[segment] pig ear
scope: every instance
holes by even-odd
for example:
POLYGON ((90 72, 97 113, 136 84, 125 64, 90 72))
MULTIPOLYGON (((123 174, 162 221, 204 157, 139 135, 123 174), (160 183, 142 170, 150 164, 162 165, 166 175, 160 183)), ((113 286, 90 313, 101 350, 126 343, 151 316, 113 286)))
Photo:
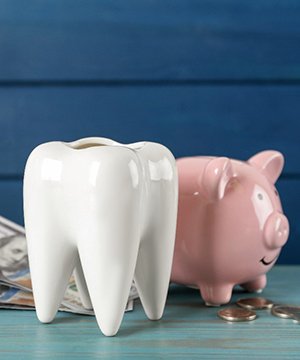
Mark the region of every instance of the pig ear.
POLYGON ((230 159, 223 157, 219 157, 221 158, 216 158, 208 162, 205 168, 202 176, 200 180, 205 193, 210 200, 214 201, 221 200, 224 196, 226 188, 229 182, 233 177, 233 172, 232 165, 230 159))
POLYGON ((259 169, 274 185, 281 173, 284 165, 284 157, 280 152, 276 151, 268 150, 269 151, 264 151, 257 154, 250 158, 247 162, 258 169, 259 169))

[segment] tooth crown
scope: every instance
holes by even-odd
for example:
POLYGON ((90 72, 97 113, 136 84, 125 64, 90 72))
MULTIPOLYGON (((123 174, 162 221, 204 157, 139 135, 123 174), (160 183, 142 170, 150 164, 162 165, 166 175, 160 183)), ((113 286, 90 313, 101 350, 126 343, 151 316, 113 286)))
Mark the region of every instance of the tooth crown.
POLYGON ((54 317, 64 294, 70 275, 75 267, 76 281, 85 307, 93 307, 100 328, 105 335, 113 335, 118 331, 123 315, 132 281, 134 277, 147 316, 151 319, 160 319, 165 303, 170 275, 175 236, 177 209, 177 173, 174 158, 170 151, 160 144, 146 142, 124 145, 105 138, 87 138, 70 143, 56 142, 43 144, 34 149, 27 161, 24 178, 24 209, 29 257, 37 314, 41 322, 50 322, 54 317))

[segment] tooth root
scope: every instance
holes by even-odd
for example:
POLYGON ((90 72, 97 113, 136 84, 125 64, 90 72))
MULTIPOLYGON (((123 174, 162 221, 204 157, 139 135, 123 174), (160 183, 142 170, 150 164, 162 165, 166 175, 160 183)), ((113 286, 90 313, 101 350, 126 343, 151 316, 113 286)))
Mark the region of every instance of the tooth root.
POLYGON ((172 241, 171 236, 167 240, 163 233, 162 233, 155 236, 148 236, 144 237, 143 242, 140 247, 134 277, 138 292, 147 317, 152 320, 157 320, 162 317, 168 291, 173 253, 170 254, 170 246, 169 242, 172 241))
POLYGON ((151 192, 151 201, 155 201, 156 205, 152 207, 154 211, 150 220, 150 224, 141 242, 135 273, 135 280, 139 295, 147 317, 152 320, 157 320, 162 317, 168 291, 170 278, 173 254, 176 225, 177 201, 177 184, 160 184, 165 187, 164 191, 151 192))
POLYGON ((34 226, 26 225, 26 234, 28 246, 29 261, 36 311, 38 319, 44 323, 48 323, 52 321, 55 316, 64 296, 70 277, 74 268, 76 256, 76 249, 57 234, 56 231, 40 221, 39 223, 35 222, 34 226))
POLYGON ((123 236, 119 236, 111 235, 105 238, 99 234, 99 236, 89 238, 79 244, 79 251, 86 280, 93 307, 98 324, 102 332, 107 336, 114 336, 117 332, 121 323, 127 303, 134 272, 138 243, 130 234, 123 236), (134 240, 129 243, 127 239, 134 240), (132 247, 134 243, 135 249, 132 247))
MULTIPOLYGON (((139 244, 139 215, 140 197, 139 192, 134 191, 132 196, 128 196, 129 190, 124 187, 118 197, 109 196, 110 202, 105 201, 102 196, 98 197, 99 209, 87 214, 84 233, 78 238, 78 246, 79 254, 85 278, 93 307, 98 324, 102 332, 107 336, 114 336, 117 332, 120 326, 126 306, 134 274, 139 244)), ((104 197, 108 194, 106 190, 104 197)))
POLYGON ((92 309, 92 303, 89 294, 85 278, 84 276, 82 267, 80 259, 78 258, 74 272, 76 285, 78 290, 83 307, 87 309, 92 309))

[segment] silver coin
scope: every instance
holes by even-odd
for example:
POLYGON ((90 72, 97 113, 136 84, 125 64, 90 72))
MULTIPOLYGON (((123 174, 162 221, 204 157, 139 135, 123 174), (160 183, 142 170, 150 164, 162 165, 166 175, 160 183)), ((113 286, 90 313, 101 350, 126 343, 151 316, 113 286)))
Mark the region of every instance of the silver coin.
POLYGON ((292 319, 298 321, 296 322, 300 322, 300 306, 286 305, 277 305, 273 307, 271 313, 275 316, 287 319, 292 319))
POLYGON ((237 301, 237 305, 243 308, 249 309, 252 310, 256 310, 269 309, 273 307, 274 303, 270 300, 265 298, 260 297, 256 297, 254 298, 246 298, 240 299, 237 301))
POLYGON ((251 310, 240 308, 230 307, 221 310, 218 312, 218 316, 224 320, 231 322, 251 321, 255 319, 257 316, 255 312, 251 310))

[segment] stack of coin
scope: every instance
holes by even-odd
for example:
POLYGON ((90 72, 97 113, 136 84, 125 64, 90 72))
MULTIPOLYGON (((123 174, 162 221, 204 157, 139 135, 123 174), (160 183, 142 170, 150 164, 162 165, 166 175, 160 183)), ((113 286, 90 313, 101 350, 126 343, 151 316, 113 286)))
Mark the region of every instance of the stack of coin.
POLYGON ((278 317, 288 319, 292 319, 296 321, 300 324, 300 306, 288 305, 276 305, 270 300, 265 298, 259 297, 254 298, 248 298, 240 299, 235 303, 240 307, 230 307, 222 309, 218 312, 218 316, 224 320, 231 322, 250 321, 256 319, 257 317, 255 310, 271 309, 271 314, 278 317))
POLYGON ((273 302, 264 298, 258 297, 256 298, 251 298, 239 299, 236 304, 240 307, 239 308, 233 307, 223 309, 218 312, 218 316, 224 320, 232 322, 243 321, 250 321, 256 319, 257 317, 255 310, 269 309, 273 306, 273 302))
POLYGON ((235 322, 248 321, 254 320, 256 318, 256 314, 254 311, 246 309, 231 307, 220 310, 217 315, 224 320, 231 322, 235 322))
POLYGON ((271 300, 260 297, 255 297, 257 298, 248 298, 240 299, 237 301, 237 305, 243 308, 249 309, 252 310, 257 310, 270 309, 272 308, 274 304, 271 300))
POLYGON ((299 306, 287 305, 277 305, 272 308, 272 315, 282 318, 288 319, 292 319, 300 323, 300 308, 299 306))

